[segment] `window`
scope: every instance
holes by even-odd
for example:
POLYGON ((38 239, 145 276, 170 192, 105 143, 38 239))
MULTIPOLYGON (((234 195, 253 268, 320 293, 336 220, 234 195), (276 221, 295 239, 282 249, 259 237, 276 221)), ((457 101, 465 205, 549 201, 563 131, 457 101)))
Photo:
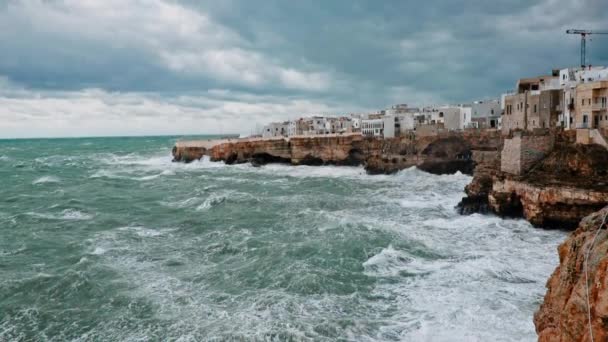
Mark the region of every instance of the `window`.
POLYGON ((581 105, 582 105, 586 104, 584 103, 584 99, 582 99, 581 105))
POLYGON ((537 106, 535 103, 534 108, 534 113, 538 112, 537 111, 537 106))

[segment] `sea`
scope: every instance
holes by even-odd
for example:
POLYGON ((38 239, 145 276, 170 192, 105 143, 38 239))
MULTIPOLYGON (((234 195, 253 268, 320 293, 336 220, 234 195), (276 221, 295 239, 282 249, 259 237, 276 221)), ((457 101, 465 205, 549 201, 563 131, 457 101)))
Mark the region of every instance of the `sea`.
POLYGON ((459 216, 455 209, 472 177, 463 174, 433 175, 411 168, 392 175, 367 175, 362 167, 266 165, 258 168, 247 164, 231 166, 205 159, 188 164, 172 162, 171 148, 180 137, 0 140, 0 341, 535 341, 533 315, 544 297, 546 280, 558 264, 557 247, 567 236, 563 231, 535 229, 525 221, 486 215, 459 216))

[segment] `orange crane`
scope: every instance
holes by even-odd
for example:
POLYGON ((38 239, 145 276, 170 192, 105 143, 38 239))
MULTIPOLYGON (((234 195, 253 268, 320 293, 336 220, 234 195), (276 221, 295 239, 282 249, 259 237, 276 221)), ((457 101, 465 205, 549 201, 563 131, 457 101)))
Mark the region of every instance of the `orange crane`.
POLYGON ((568 34, 577 34, 581 36, 581 67, 585 69, 586 63, 586 39, 587 35, 608 34, 608 31, 594 31, 590 30, 574 29, 569 29, 565 32, 568 34))

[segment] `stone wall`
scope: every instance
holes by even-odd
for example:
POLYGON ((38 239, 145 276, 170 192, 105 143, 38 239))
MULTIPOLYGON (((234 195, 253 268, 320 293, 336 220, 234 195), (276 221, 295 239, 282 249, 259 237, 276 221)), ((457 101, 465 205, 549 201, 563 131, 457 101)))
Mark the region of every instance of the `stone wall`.
POLYGON ((512 138, 505 139, 501 156, 501 171, 514 175, 521 175, 527 172, 534 164, 543 159, 546 155, 552 151, 554 144, 554 138, 551 134, 539 135, 529 135, 522 132, 516 132, 512 138))

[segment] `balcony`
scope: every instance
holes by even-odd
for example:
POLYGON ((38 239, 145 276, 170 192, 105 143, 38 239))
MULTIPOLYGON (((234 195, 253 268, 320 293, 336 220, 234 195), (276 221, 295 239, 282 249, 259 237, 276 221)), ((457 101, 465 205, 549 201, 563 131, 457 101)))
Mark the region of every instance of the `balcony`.
POLYGON ((593 102, 591 111, 606 111, 608 108, 606 103, 594 103, 593 102))

